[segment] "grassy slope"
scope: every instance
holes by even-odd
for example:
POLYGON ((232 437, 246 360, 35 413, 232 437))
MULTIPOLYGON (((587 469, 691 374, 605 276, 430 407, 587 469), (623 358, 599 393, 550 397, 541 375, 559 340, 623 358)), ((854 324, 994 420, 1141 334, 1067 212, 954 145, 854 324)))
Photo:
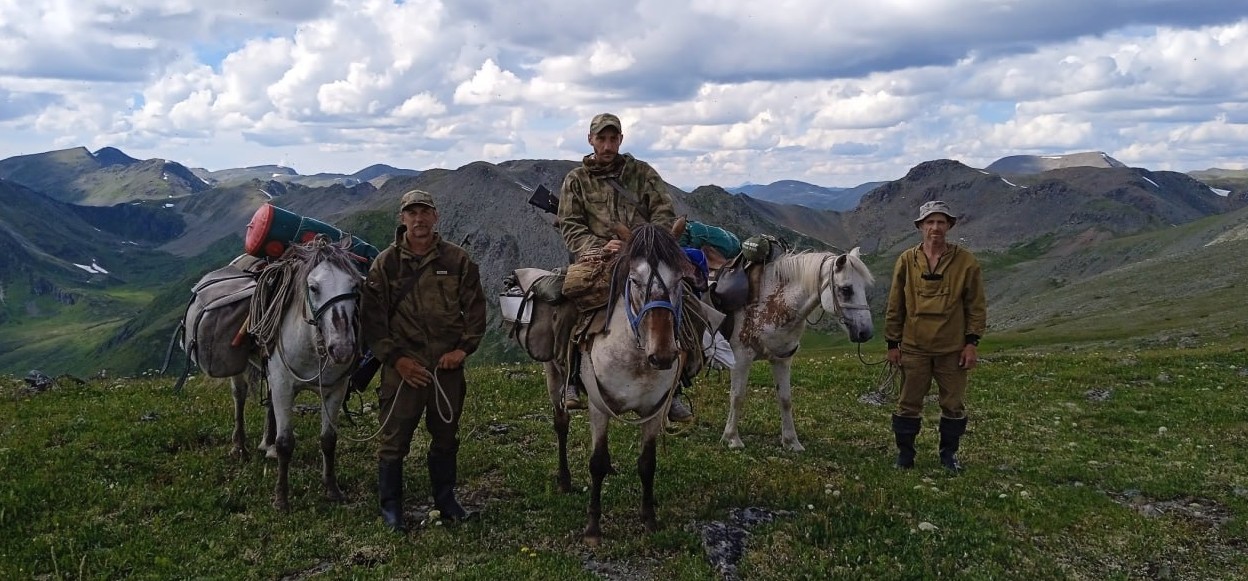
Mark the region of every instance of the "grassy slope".
MULTIPOLYGON (((327 578, 589 579, 584 562, 645 578, 706 579, 715 574, 702 556, 698 524, 721 519, 734 507, 758 506, 792 513, 754 530, 740 573, 750 579, 963 577, 968 578, 1232 578, 1247 566, 1248 440, 1243 352, 1222 344, 1214 348, 1052 354, 985 351, 988 360, 972 379, 973 424, 964 442, 965 475, 949 478, 935 464, 934 414, 920 437, 920 465, 913 473, 893 471, 887 409, 857 402, 875 383, 875 368, 863 368, 849 352, 827 347, 795 367, 797 426, 808 451, 800 455, 779 451, 778 420, 765 367, 756 365, 741 429, 747 450, 730 452, 717 441, 725 412, 726 376, 705 377, 691 393, 701 421, 683 434, 662 439, 657 490, 662 531, 648 536, 639 526, 636 428, 615 426, 611 432, 615 467, 604 494, 606 544, 591 551, 578 542, 587 497, 553 491, 554 443, 537 366, 474 368, 468 411, 461 428, 460 495, 482 518, 456 527, 423 525, 405 538, 384 533, 375 515, 374 414, 343 430, 339 479, 351 502, 331 507, 319 498, 315 416, 297 416, 298 445, 291 480, 293 512, 280 516, 268 505, 275 474, 272 461, 235 462, 227 457, 230 423, 229 390, 218 381, 194 380, 182 396, 168 392, 169 380, 98 381, 34 396, 18 394, 16 379, 0 380, 0 480, 10 484, 0 496, 0 577, 268 578, 327 571, 327 578), (1107 401, 1090 401, 1084 393, 1093 388, 1113 390, 1107 401)), ((408 522, 418 524, 428 507, 422 436, 406 465, 408 522)), ((576 482, 588 481, 584 414, 574 420, 571 458, 576 482)), ((249 405, 252 434, 259 428, 260 409, 249 405)))

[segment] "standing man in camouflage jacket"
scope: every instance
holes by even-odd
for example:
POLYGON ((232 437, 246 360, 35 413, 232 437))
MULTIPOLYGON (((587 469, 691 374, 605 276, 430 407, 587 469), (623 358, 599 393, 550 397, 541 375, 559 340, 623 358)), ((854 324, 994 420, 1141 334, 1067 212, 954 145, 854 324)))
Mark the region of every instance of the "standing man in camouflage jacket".
MULTIPOLYGON (((592 118, 587 139, 594 152, 585 156, 581 167, 575 168, 567 174, 562 185, 558 214, 560 231, 569 250, 579 258, 587 253, 600 253, 607 258, 619 252, 623 243, 613 234, 612 225, 619 224, 630 229, 647 222, 671 229, 676 220, 672 199, 665 183, 657 172, 647 163, 620 151, 623 136, 621 119, 610 113, 601 113, 592 118)), ((678 392, 669 410, 669 420, 679 422, 691 422, 694 416, 678 392)), ((565 406, 571 409, 584 409, 574 385, 570 385, 565 396, 565 406)))
POLYGON ((940 422, 939 455, 942 465, 953 473, 962 469, 955 456, 967 424, 965 397, 968 371, 976 367, 978 361, 977 346, 986 326, 987 307, 980 265, 969 250, 947 242, 946 235, 958 219, 943 200, 922 204, 914 224, 922 233, 922 244, 903 252, 896 261, 887 305, 885 333, 888 361, 902 368, 903 383, 897 409, 891 419, 899 454, 895 465, 900 468, 913 468, 916 453, 915 440, 920 430, 924 400, 934 378, 939 388, 940 422))
POLYGON ((414 189, 402 195, 396 240, 373 261, 362 295, 362 335, 376 357, 383 362, 380 390, 379 501, 384 524, 398 532, 404 531, 402 503, 402 465, 423 412, 431 440, 426 462, 435 505, 445 519, 462 520, 469 515, 455 499, 458 442, 457 433, 465 396, 464 359, 478 348, 486 329, 486 301, 477 266, 464 249, 442 239, 436 231, 438 213, 431 194, 414 189))

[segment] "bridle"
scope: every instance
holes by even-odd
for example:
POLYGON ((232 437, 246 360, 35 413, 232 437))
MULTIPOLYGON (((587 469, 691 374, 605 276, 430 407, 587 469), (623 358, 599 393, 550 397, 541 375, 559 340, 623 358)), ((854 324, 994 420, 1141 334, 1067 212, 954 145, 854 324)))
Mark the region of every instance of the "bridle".
POLYGON ((645 286, 645 296, 650 297, 650 290, 657 283, 660 289, 669 300, 655 300, 644 302, 639 310, 634 310, 631 292, 631 281, 625 282, 624 295, 625 311, 638 348, 641 348, 639 326, 644 316, 653 309, 662 309, 670 311, 673 315, 675 323, 674 329, 680 329, 682 321, 683 294, 684 284, 675 284, 675 290, 669 289, 665 281, 657 274, 658 269, 652 261, 649 277, 645 286))
MULTIPOLYGON (((329 357, 324 338, 324 331, 319 322, 323 315, 339 302, 358 300, 361 294, 357 291, 353 291, 337 294, 324 301, 318 308, 311 303, 311 284, 305 281, 304 292, 305 297, 304 306, 304 322, 314 328, 316 332, 316 349, 318 356, 324 361, 329 357)), ((359 317, 352 317, 353 332, 358 336, 359 317)))
MULTIPOLYGON (((837 316, 841 324, 848 327, 850 322, 846 311, 855 310, 870 310, 870 305, 864 302, 860 304, 856 303, 851 303, 847 304, 842 302, 838 289, 832 288, 832 292, 834 308, 834 315, 837 316)), ((820 295, 834 285, 834 281, 835 273, 826 279, 822 277, 823 268, 827 261, 838 257, 842 255, 829 254, 824 257, 820 264, 819 271, 821 280, 819 290, 820 295)))

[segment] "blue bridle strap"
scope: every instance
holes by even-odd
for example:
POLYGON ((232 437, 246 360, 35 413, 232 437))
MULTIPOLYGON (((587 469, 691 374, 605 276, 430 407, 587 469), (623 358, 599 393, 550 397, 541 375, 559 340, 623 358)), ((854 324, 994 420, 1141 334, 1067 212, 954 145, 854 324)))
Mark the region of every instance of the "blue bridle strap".
MULTIPOLYGON (((631 286, 633 285, 626 282, 624 292, 624 300, 626 312, 630 326, 635 336, 639 336, 639 332, 638 328, 644 315, 649 311, 656 308, 669 310, 674 315, 676 329, 680 329, 682 314, 680 305, 667 300, 659 301, 652 301, 644 303, 638 312, 634 312, 631 300, 631 286)), ((668 290, 668 296, 674 291, 668 290)), ((661 278, 659 284, 663 284, 661 278)), ((680 292, 678 288, 676 292, 680 292)), ((667 290, 664 283, 665 290, 667 290)))

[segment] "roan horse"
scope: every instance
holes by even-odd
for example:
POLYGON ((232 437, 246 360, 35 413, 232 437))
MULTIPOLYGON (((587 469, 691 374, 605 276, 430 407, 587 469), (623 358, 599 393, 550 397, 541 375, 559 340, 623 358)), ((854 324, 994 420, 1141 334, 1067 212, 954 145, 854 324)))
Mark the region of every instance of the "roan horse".
MULTIPOLYGON (((647 532, 657 530, 653 484, 656 467, 656 440, 663 427, 681 369, 689 354, 682 349, 697 348, 696 343, 684 344, 677 338, 684 309, 684 279, 692 267, 671 231, 646 223, 632 231, 611 274, 611 294, 605 331, 593 337, 582 352, 580 373, 588 393, 592 451, 589 465, 592 481, 588 520, 582 536, 587 545, 601 544, 601 497, 603 481, 608 474, 614 474, 608 447, 608 426, 612 418, 639 425, 641 433, 641 453, 637 463, 643 491, 641 516, 647 532), (639 418, 628 421, 620 416, 633 411, 639 418)), ((554 361, 545 362, 548 391, 554 412, 559 451, 558 487, 564 493, 572 490, 567 458, 568 411, 563 407, 564 369, 554 361)))
MULTIPOLYGON (((350 241, 334 244, 320 237, 310 243, 292 246, 281 259, 261 272, 252 302, 249 329, 268 356, 252 362, 268 380, 270 399, 264 437, 259 447, 280 461, 273 503, 280 511, 288 511, 288 471, 295 443, 291 418, 294 398, 298 391, 309 389, 318 393, 321 400, 320 444, 323 462, 322 481, 326 498, 336 502, 346 500, 336 481, 335 460, 337 440, 337 420, 359 352, 358 296, 362 276, 355 263, 356 259, 348 250, 350 241)), ((243 411, 249 388, 248 372, 231 377, 235 411, 232 455, 247 458, 243 411)))
POLYGON ((751 294, 751 300, 743 307, 731 313, 733 323, 729 338, 735 358, 735 365, 731 371, 730 407, 722 438, 729 448, 744 448, 737 426, 745 396, 750 367, 755 360, 766 358, 770 362, 782 419, 781 442, 786 449, 799 452, 804 450, 795 431, 791 395, 791 362, 807 324, 807 317, 818 307, 836 316, 853 343, 867 342, 873 335, 873 324, 865 292, 873 282, 873 277, 859 256, 859 249, 855 248, 847 254, 818 253, 814 252, 785 255, 765 265, 760 288, 751 294))

